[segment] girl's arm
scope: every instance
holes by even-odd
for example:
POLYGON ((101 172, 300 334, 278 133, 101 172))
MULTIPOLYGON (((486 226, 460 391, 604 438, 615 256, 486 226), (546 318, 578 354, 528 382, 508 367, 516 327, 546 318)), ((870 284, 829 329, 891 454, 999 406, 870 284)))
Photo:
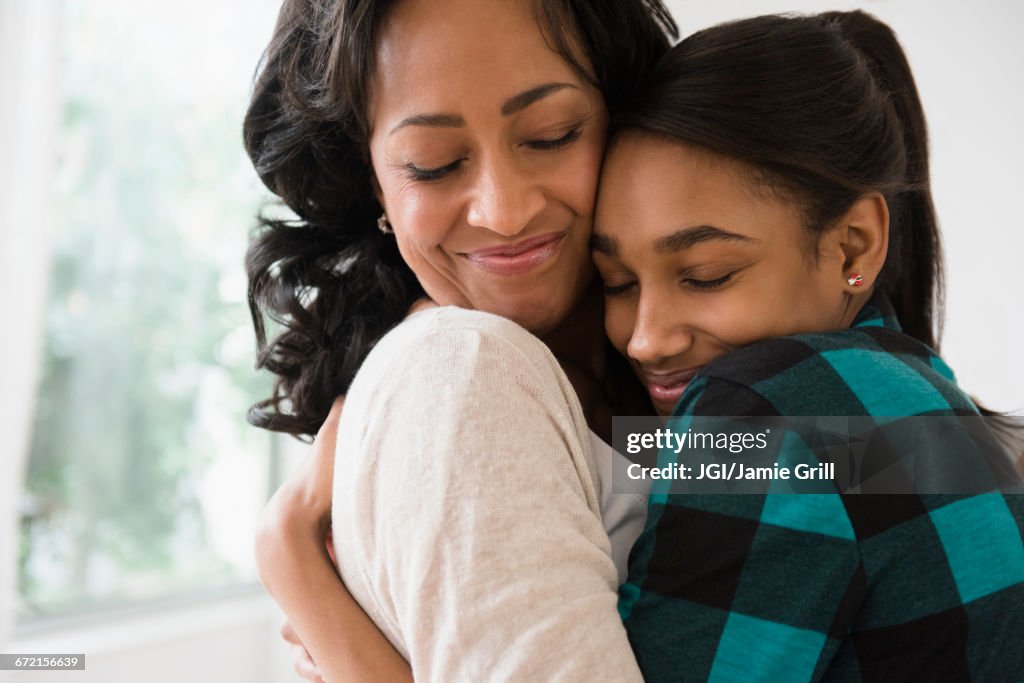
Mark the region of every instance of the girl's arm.
POLYGON ((290 622, 285 618, 282 623, 280 631, 281 637, 291 646, 293 670, 299 677, 312 683, 324 683, 323 677, 301 639, 290 622))
POLYGON ((302 643, 310 653, 324 681, 412 681, 409 666, 350 595, 335 571, 324 542, 329 532, 334 449, 343 400, 339 398, 316 438, 311 456, 281 487, 267 506, 256 541, 257 566, 265 586, 284 612, 302 643))

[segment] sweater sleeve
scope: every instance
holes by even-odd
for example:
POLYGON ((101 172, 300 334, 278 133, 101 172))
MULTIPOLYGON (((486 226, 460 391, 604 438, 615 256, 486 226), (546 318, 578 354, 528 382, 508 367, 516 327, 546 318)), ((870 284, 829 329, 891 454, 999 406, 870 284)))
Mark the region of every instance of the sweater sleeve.
POLYGON ((442 309, 413 321, 415 327, 379 344, 352 387, 340 428, 335 481, 334 535, 343 577, 356 598, 409 661, 418 681, 641 679, 616 608, 616 572, 601 522, 586 425, 567 379, 542 343, 512 323, 484 314, 442 309))

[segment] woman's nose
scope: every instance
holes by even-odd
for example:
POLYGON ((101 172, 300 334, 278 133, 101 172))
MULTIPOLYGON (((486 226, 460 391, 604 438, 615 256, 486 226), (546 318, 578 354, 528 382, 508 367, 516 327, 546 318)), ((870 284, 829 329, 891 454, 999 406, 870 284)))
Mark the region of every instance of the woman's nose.
POLYGON ((689 350, 693 342, 693 334, 684 321, 680 319, 676 307, 670 302, 659 303, 648 298, 641 297, 634 324, 634 328, 627 347, 627 354, 637 362, 647 365, 657 365, 662 362, 689 350))
POLYGON ((519 234, 543 210, 545 199, 541 184, 535 173, 517 166, 514 159, 496 156, 487 160, 480 166, 471 195, 467 212, 467 220, 470 225, 486 229, 508 237, 519 234))

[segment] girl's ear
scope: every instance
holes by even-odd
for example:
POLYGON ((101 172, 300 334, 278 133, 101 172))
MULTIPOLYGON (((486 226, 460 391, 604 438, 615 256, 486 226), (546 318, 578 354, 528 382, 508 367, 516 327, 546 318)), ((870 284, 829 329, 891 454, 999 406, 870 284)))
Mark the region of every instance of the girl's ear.
POLYGON ((836 223, 835 245, 841 250, 843 261, 843 277, 853 281, 847 286, 868 289, 876 283, 885 261, 888 249, 889 227, 889 212, 887 202, 880 193, 874 192, 864 195, 855 201, 848 210, 836 223))

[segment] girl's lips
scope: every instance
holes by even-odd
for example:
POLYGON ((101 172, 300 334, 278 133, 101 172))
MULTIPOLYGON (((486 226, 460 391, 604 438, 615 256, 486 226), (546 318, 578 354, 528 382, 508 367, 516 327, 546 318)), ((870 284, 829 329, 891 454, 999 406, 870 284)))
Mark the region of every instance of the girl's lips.
POLYGON ((567 231, 542 235, 513 244, 485 248, 464 254, 470 262, 486 271, 501 275, 512 275, 526 273, 547 261, 555 255, 567 234, 567 231))
POLYGON ((640 368, 640 377, 648 392, 656 409, 663 414, 670 413, 699 369, 698 367, 670 373, 649 373, 640 368))

